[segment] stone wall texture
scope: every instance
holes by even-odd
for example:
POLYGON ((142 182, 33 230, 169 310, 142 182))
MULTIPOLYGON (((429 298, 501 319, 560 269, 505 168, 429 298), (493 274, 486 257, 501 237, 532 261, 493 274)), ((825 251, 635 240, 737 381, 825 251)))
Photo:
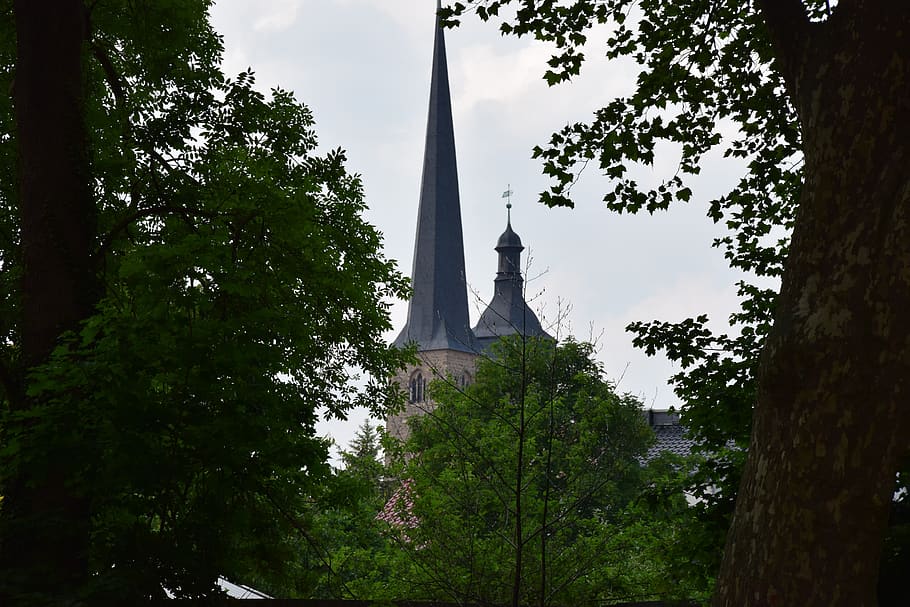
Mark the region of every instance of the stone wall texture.
MULTIPOLYGON (((421 364, 407 367, 392 379, 393 383, 398 385, 406 395, 410 395, 410 382, 419 376, 428 382, 437 379, 442 379, 455 382, 462 387, 474 382, 477 354, 453 350, 431 350, 417 353, 421 364)), ((436 405, 432 400, 426 399, 415 403, 408 397, 405 409, 387 418, 386 431, 392 436, 404 441, 409 437, 408 419, 414 416, 421 415, 433 410, 436 405)))

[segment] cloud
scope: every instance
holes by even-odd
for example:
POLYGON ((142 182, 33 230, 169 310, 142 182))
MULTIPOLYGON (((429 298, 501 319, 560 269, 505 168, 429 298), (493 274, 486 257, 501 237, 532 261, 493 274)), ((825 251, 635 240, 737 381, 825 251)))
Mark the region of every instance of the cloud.
POLYGON ((299 10, 303 4, 303 0, 258 0, 257 18, 253 23, 253 30, 257 32, 274 32, 287 30, 295 24, 299 10))
POLYGON ((599 318, 596 322, 602 322, 604 347, 599 356, 604 362, 608 375, 615 380, 620 380, 620 390, 630 390, 644 401, 645 405, 659 408, 678 407, 682 404, 666 381, 669 377, 680 370, 678 364, 672 362, 661 352, 649 358, 643 351, 632 346, 632 335, 624 330, 630 322, 657 320, 674 322, 704 314, 709 316, 709 328, 719 333, 729 332, 728 315, 739 307, 735 288, 711 274, 706 273, 680 274, 669 284, 659 286, 646 296, 633 302, 621 314, 599 318))
POLYGON ((659 288, 630 306, 617 320, 624 326, 633 321, 657 319, 674 322, 704 314, 708 315, 711 329, 718 332, 729 331, 728 316, 739 308, 735 286, 725 281, 719 281, 717 276, 704 273, 678 275, 672 283, 659 288))
POLYGON ((465 114, 470 112, 480 103, 487 101, 506 103, 521 98, 533 89, 541 85, 542 67, 551 53, 544 44, 534 44, 520 48, 517 52, 502 53, 501 46, 494 47, 490 44, 475 44, 461 49, 458 59, 457 87, 454 102, 456 113, 465 114))

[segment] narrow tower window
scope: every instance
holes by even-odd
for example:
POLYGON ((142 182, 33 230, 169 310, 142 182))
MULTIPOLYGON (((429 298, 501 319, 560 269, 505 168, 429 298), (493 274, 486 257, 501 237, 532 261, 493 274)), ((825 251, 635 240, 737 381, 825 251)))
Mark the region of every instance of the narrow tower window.
POLYGON ((413 376, 409 384, 409 403, 417 403, 424 402, 425 398, 426 381, 423 378, 421 373, 418 373, 413 376))

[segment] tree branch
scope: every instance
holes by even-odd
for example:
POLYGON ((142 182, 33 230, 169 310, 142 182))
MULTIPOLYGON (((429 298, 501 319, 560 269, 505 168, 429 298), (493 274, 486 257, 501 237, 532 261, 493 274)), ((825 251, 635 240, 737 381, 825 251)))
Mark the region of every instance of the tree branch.
POLYGON ((115 99, 116 103, 121 109, 125 108, 125 92, 122 81, 105 49, 98 44, 97 40, 93 38, 90 42, 90 47, 95 58, 101 66, 115 99))
MULTIPOLYGON (((122 118, 125 137, 133 144, 132 130, 127 113, 125 83, 118 72, 106 49, 93 37, 90 42, 90 48, 94 57, 100 65, 114 97, 117 107, 125 113, 122 118)), ((109 247, 116 235, 135 221, 144 217, 167 214, 182 214, 187 221, 191 216, 211 217, 215 214, 206 214, 200 211, 174 207, 167 205, 158 205, 147 209, 137 209, 120 219, 104 238, 96 254, 97 259, 101 257, 109 247)), ((157 150, 152 146, 140 146, 140 149, 149 155, 151 159, 159 164, 169 173, 178 173, 182 177, 187 179, 197 186, 201 185, 197 179, 187 171, 176 167, 157 150)), ((135 200, 136 195, 131 193, 131 198, 135 200)))
POLYGON ((15 373, 14 373, 12 361, 8 357, 4 356, 0 358, 0 385, 2 385, 9 401, 15 401, 21 398, 20 389, 21 386, 15 373))
POLYGON ((810 39, 810 23, 805 9, 800 0, 759 0, 758 4, 764 21, 769 30, 771 39, 774 47, 775 55, 789 92, 794 99, 799 72, 799 68, 810 39))
POLYGON ((95 254, 99 259, 107 252, 116 236, 137 220, 152 217, 163 217, 169 215, 180 215, 189 222, 190 217, 214 218, 218 214, 214 212, 173 206, 168 204, 162 204, 150 207, 139 209, 125 215, 118 220, 104 237, 95 254))
POLYGON ((282 518, 295 529, 315 553, 320 560, 332 576, 336 578, 343 589, 352 598, 356 599, 357 595, 351 590, 345 582, 343 577, 335 571, 330 561, 330 556, 327 549, 323 555, 323 549, 302 523, 292 514, 286 510, 262 483, 256 483, 260 492, 269 502, 282 518))

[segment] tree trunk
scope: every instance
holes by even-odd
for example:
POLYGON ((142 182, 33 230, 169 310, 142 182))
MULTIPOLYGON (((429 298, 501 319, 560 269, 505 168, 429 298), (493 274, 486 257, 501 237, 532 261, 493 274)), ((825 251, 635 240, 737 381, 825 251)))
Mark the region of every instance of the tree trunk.
POLYGON ((798 0, 764 0, 762 9, 774 42, 775 54, 801 121, 806 175, 773 329, 762 354, 752 441, 715 595, 714 606, 814 605, 856 607, 876 604, 875 590, 883 535, 885 531, 899 457, 908 450, 910 431, 907 398, 910 382, 910 13, 907 3, 882 0, 842 0, 826 22, 809 23, 798 0))
MULTIPOLYGON (((97 297, 96 279, 91 260, 95 228, 87 138, 84 121, 82 53, 86 32, 86 15, 82 0, 60 0, 52 5, 31 0, 16 0, 17 55, 14 96, 19 166, 19 200, 23 273, 22 280, 21 357, 25 370, 45 362, 62 332, 74 328, 90 314, 97 297)), ((61 438, 59 442, 37 444, 35 429, 43 420, 23 421, 14 414, 42 405, 62 407, 25 396, 12 400, 13 417, 5 431, 20 438, 19 465, 8 474, 2 512, 2 544, 0 562, 3 580, 0 599, 5 604, 38 604, 71 599, 88 578, 89 501, 73 483, 78 455, 73 449, 79 438, 61 438)), ((59 436, 79 436, 78 428, 59 428, 59 436)))

